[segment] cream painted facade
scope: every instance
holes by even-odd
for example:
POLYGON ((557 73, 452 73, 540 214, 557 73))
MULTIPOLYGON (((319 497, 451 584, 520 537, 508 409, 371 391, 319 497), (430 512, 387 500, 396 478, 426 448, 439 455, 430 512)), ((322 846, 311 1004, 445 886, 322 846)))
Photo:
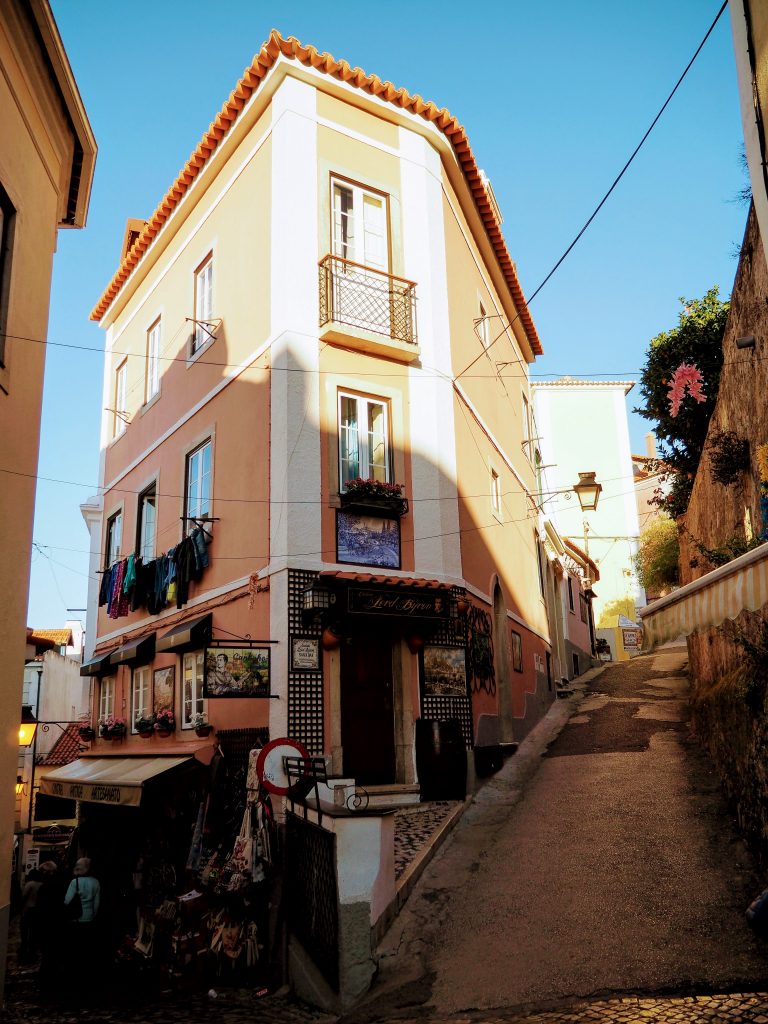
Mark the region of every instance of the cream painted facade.
POLYGON ((143 493, 154 487, 156 514, 153 556, 182 543, 197 452, 210 452, 208 564, 181 607, 139 608, 115 619, 91 596, 87 634, 97 638, 88 671, 94 675, 94 722, 105 708, 100 691, 114 694, 114 713, 130 719, 140 670, 174 669, 177 729, 170 744, 177 752, 200 753, 186 712, 201 695, 188 670, 195 643, 169 641, 165 635, 204 615, 214 642, 247 635, 270 640, 272 700, 219 698, 207 684, 200 703, 217 732, 247 726, 298 739, 314 754, 326 756, 334 772, 399 798, 417 799, 416 719, 458 717, 471 748, 480 714, 498 715, 506 741, 525 735, 555 695, 546 669, 550 635, 538 561, 535 480, 523 411, 529 401, 527 370, 540 346, 531 321, 519 316, 513 266, 505 266, 497 226, 490 222, 453 144, 436 122, 287 52, 291 43, 273 35, 261 54, 258 87, 234 90, 240 107, 191 172, 168 191, 168 208, 148 222, 152 237, 130 252, 93 314, 106 330, 100 495, 83 513, 99 532, 103 571, 119 517, 122 539, 114 557, 137 553, 143 493), (349 511, 341 437, 349 452, 358 447, 359 475, 402 485, 409 509, 399 518, 370 508, 349 511), (464 693, 440 697, 428 672, 435 647, 470 667, 487 658, 480 673, 468 669, 464 693), (209 335, 194 352, 195 288, 207 260, 213 261, 209 335), (307 636, 319 654, 315 671, 296 669, 294 640, 307 636), (160 387, 150 395, 152 331, 160 324, 160 387), (125 659, 114 651, 136 639, 150 640, 144 655, 125 659), (313 615, 301 611, 315 599, 329 606, 313 615), (519 368, 501 380, 499 364, 519 368))
POLYGON ((0 591, 0 648, 4 652, 0 677, 0 718, 3 722, 0 797, 0 988, 4 974, 14 822, 14 784, 18 751, 18 726, 25 655, 25 636, 45 347, 23 339, 46 340, 52 266, 58 228, 84 227, 97 148, 47 0, 6 0, 0 7, 0 117, 4 143, 0 148, 0 435, 4 439, 0 493, 0 562, 3 576, 0 591))
POLYGON ((645 604, 644 592, 637 581, 634 564, 640 535, 625 397, 633 385, 629 382, 594 382, 563 378, 549 383, 536 383, 533 387, 537 440, 544 468, 542 476, 543 508, 555 522, 561 535, 579 545, 597 564, 600 574, 594 605, 595 622, 599 624, 601 613, 612 602, 628 598, 636 608, 645 604), (572 488, 579 478, 579 472, 593 472, 602 488, 596 511, 583 513, 572 488))

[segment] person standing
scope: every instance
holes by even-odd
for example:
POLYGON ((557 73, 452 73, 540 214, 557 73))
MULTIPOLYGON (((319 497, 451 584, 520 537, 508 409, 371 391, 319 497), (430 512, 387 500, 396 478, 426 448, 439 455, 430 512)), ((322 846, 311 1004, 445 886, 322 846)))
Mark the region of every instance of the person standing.
POLYGON ((76 861, 73 871, 74 876, 68 887, 64 900, 65 907, 70 905, 77 894, 80 900, 80 914, 72 921, 72 938, 71 955, 72 963, 92 963, 96 952, 95 935, 95 921, 99 910, 100 900, 100 882, 90 874, 91 862, 88 857, 81 857, 76 861))

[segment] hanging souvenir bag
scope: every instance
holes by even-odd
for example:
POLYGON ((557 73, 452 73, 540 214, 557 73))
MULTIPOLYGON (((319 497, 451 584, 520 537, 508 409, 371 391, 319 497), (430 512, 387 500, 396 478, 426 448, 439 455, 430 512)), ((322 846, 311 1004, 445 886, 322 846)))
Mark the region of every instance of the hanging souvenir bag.
POLYGON ((240 831, 235 840, 233 851, 229 863, 233 870, 245 874, 251 874, 253 863, 253 841, 251 831, 251 811, 250 806, 246 806, 240 831))

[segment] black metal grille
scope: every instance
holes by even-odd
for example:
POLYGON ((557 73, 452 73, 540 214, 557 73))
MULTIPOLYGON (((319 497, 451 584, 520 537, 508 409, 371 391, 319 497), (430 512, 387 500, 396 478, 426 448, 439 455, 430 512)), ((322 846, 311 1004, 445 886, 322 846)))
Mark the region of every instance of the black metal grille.
MULTIPOLYGON (((444 720, 458 719, 461 724, 463 738, 468 749, 473 747, 473 726, 471 700, 470 696, 432 696, 422 695, 422 717, 444 720)), ((467 629, 466 618, 459 616, 456 606, 458 601, 466 598, 466 590, 461 587, 452 587, 451 592, 452 613, 450 617, 442 621, 428 642, 430 645, 454 647, 467 645, 467 629)))
POLYGON ((252 749, 264 746, 269 742, 269 729, 266 727, 256 728, 225 730, 217 732, 217 739, 228 766, 229 772, 247 772, 249 752, 252 749))
MULTIPOLYGON (((323 672, 288 672, 288 732, 290 737, 302 743, 312 756, 322 755, 324 747, 323 708, 323 672)), ((309 571, 289 570, 288 579, 288 606, 289 644, 293 635, 315 636, 320 637, 322 633, 322 625, 305 624, 302 617, 304 593, 318 577, 318 573, 309 571)))
POLYGON ((328 255, 320 263, 320 327, 331 321, 362 328, 405 343, 416 344, 415 285, 408 281, 336 256, 328 255))
POLYGON ((336 835, 288 811, 286 822, 286 874, 287 914, 290 928, 334 991, 339 991, 338 935, 338 900, 336 876, 336 835))

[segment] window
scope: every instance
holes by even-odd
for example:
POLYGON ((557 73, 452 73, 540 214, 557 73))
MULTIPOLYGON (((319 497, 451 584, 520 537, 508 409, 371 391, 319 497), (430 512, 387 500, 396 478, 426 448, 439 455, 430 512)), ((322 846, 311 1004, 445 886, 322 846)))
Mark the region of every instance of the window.
POLYGON ((150 717, 152 712, 151 703, 151 670, 149 666, 135 669, 134 668, 132 682, 131 720, 132 726, 132 731, 136 732, 136 723, 138 719, 150 717))
POLYGON ((211 337, 210 325, 202 322, 209 322, 212 317, 212 299, 213 265, 212 254, 209 254, 195 273, 195 294, 194 298, 195 318, 195 329, 192 339, 192 354, 198 351, 211 337))
POLYGON ((529 403, 527 398, 523 393, 522 398, 522 449, 527 458, 531 459, 532 455, 531 446, 530 413, 529 403))
POLYGON ((0 367, 5 366, 5 346, 7 323, 10 295, 10 279, 15 219, 15 210, 5 190, 0 185, 0 367))
POLYGON ((118 559, 120 555, 122 536, 122 512, 120 511, 112 515, 107 522, 105 553, 105 568, 112 566, 118 559))
POLYGON ((115 709, 115 676, 103 678, 101 682, 99 698, 99 720, 103 721, 110 716, 114 715, 115 709))
POLYGON ((579 657, 576 653, 572 654, 573 675, 578 677, 579 673, 579 657))
POLYGON ((534 531, 534 541, 537 553, 538 571, 540 590, 541 596, 545 597, 544 572, 542 548, 537 535, 534 531))
POLYGON ((574 599, 572 579, 569 574, 567 578, 567 584, 568 604, 570 612, 574 612, 574 599))
POLYGON ((159 365, 161 330, 161 322, 159 318, 147 332, 147 354, 145 388, 145 403, 149 402, 159 391, 159 365))
POLYGON ((496 517, 501 517, 501 487, 499 474, 491 467, 491 503, 493 512, 496 517))
POLYGON ((204 650, 183 655, 182 728, 193 728, 194 719, 197 714, 206 714, 207 704, 203 697, 204 659, 204 650))
POLYGON ((387 403, 381 400, 370 399, 339 393, 339 433, 340 489, 344 489, 350 480, 360 477, 384 482, 389 481, 388 416, 387 403))
POLYGON ((113 437, 118 437, 125 431, 127 418, 127 358, 117 368, 115 374, 115 395, 114 406, 113 437))
POLYGON ((155 553, 156 519, 156 484, 154 483, 139 495, 137 522, 138 526, 137 547, 137 554, 144 562, 153 560, 155 553))
POLYGON ((482 302, 479 302, 479 309, 478 335, 485 350, 489 347, 490 340, 489 329, 489 323, 486 310, 482 302))
POLYGON ((187 456, 186 473, 186 516, 188 520, 204 517, 210 515, 211 481, 211 443, 210 438, 187 456))
POLYGON ((588 624, 588 604, 587 600, 583 594, 579 594, 580 614, 580 618, 583 623, 588 624))
POLYGON ((332 240, 333 255, 386 272, 389 268, 389 253, 386 196, 365 189, 356 185, 332 179, 332 209, 333 213, 332 240))

